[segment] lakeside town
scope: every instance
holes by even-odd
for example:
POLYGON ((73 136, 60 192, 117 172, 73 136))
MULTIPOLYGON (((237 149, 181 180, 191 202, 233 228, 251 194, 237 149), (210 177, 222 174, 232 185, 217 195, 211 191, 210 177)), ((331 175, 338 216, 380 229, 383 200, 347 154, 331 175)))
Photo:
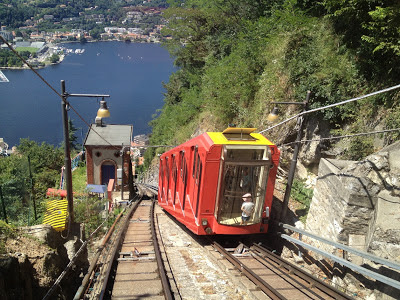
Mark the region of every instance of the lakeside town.
MULTIPOLYGON (((17 29, 11 29, 3 24, 0 29, 0 35, 34 67, 39 68, 47 65, 61 62, 67 53, 66 49, 58 44, 62 43, 73 42, 119 41, 128 42, 159 43, 163 39, 169 39, 161 35, 161 31, 165 25, 165 20, 162 16, 163 8, 159 8, 136 6, 128 6, 123 8, 123 13, 118 20, 109 15, 100 13, 95 13, 98 7, 95 7, 89 7, 80 12, 78 17, 67 17, 61 18, 51 14, 46 14, 38 19, 32 17, 24 21, 22 26, 17 29)), ((10 50, 6 43, 0 43, 0 68, 26 68, 16 58, 10 50)), ((59 5, 61 9, 64 5, 59 5)))

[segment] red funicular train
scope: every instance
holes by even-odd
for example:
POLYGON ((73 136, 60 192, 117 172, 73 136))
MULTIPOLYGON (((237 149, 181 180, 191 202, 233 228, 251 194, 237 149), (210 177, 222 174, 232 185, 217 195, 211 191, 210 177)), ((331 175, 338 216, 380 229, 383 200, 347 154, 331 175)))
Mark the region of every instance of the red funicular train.
POLYGON ((262 135, 254 132, 256 128, 241 128, 231 127, 221 132, 207 132, 184 143, 164 153, 160 158, 158 200, 159 205, 197 235, 226 234, 247 234, 262 233, 267 231, 269 214, 272 203, 273 193, 280 152, 277 147, 262 135), (250 219, 241 226, 242 205, 243 201, 242 196, 250 193, 254 204, 250 219))

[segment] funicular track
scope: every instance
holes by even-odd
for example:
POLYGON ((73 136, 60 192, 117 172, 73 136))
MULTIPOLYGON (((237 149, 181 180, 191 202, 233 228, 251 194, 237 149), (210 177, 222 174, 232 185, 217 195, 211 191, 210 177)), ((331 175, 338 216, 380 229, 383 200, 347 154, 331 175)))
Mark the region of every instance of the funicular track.
MULTIPOLYGON (((157 244, 159 240, 164 242, 158 227, 164 228, 154 216, 154 209, 160 210, 153 200, 138 200, 132 207, 122 222, 121 228, 115 238, 111 239, 103 248, 108 248, 108 255, 103 255, 99 268, 93 272, 92 285, 87 290, 84 299, 178 299, 182 297, 178 287, 182 287, 182 283, 176 280, 173 275, 174 267, 169 265, 167 254, 177 256, 168 245, 169 250, 157 244)), ((238 283, 235 276, 246 276, 250 285, 242 284, 243 277, 239 282, 243 288, 248 290, 249 299, 352 299, 350 297, 320 280, 311 276, 302 269, 264 248, 256 244, 249 247, 242 244, 237 248, 225 249, 213 240, 210 245, 210 239, 200 239, 194 238, 199 245, 207 255, 221 262, 220 266, 224 266, 228 269, 224 271, 231 280, 233 286, 238 283), (235 268, 240 272, 233 272, 235 268)), ((154 188, 143 185, 138 185, 138 189, 141 195, 149 193, 156 194, 154 188)), ((188 273, 185 278, 193 275, 188 273)), ((189 234, 184 228, 179 228, 189 234)), ((161 210, 156 215, 161 215, 161 210)))
POLYGON ((351 297, 320 280, 312 276, 300 268, 282 258, 268 250, 254 243, 251 247, 247 247, 242 244, 237 248, 226 249, 214 241, 212 245, 216 251, 220 253, 222 257, 230 262, 243 275, 250 279, 268 298, 273 299, 352 299, 351 297))
POLYGON ((162 255, 158 242, 159 238, 154 219, 155 200, 142 200, 146 196, 155 195, 155 191, 140 184, 139 190, 140 198, 126 209, 125 216, 121 213, 105 238, 96 256, 96 262, 89 271, 87 282, 81 286, 82 291, 78 292, 75 299, 141 299, 145 298, 160 299, 174 299, 164 266, 162 255))
POLYGON ((117 265, 110 292, 109 298, 114 299, 139 299, 143 298, 162 299, 173 299, 171 290, 164 265, 158 242, 157 234, 154 222, 154 201, 148 200, 140 203, 130 219, 123 241, 116 257, 117 265))

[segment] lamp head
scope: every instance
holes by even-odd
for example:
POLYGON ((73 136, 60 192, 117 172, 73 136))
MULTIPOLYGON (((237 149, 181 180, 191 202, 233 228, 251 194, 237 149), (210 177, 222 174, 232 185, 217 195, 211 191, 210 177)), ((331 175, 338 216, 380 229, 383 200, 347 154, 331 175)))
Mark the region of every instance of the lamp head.
POLYGON ((267 120, 273 123, 278 119, 278 112, 279 112, 277 107, 275 106, 269 115, 267 116, 267 120))
POLYGON ((110 117, 110 113, 107 107, 107 104, 103 97, 103 100, 100 101, 100 107, 97 113, 97 117, 102 118, 110 117))

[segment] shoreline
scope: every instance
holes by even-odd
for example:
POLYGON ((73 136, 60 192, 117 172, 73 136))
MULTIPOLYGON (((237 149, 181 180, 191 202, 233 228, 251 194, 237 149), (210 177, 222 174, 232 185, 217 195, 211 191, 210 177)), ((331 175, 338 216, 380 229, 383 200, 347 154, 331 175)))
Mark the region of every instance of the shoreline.
MULTIPOLYGON (((55 63, 50 63, 46 64, 43 66, 36 66, 32 68, 35 69, 43 69, 49 66, 60 64, 65 58, 66 54, 65 53, 61 55, 59 55, 60 57, 59 61, 55 63)), ((0 67, 0 70, 29 70, 30 68, 24 64, 24 66, 20 67, 0 67)), ((88 41, 83 44, 88 43, 109 42, 121 42, 126 43, 126 41, 115 39, 108 39, 110 40, 106 40, 88 41)), ((80 41, 60 41, 62 42, 54 43, 55 44, 50 43, 48 44, 55 45, 74 43, 80 43, 80 41)), ((128 43, 146 43, 151 44, 153 43, 151 42, 142 42, 144 41, 138 42, 132 42, 132 41, 128 43)), ((152 44, 157 44, 158 43, 154 43, 152 44)))
MULTIPOLYGON (((45 64, 45 66, 41 66, 31 67, 36 70, 37 69, 43 69, 49 66, 54 65, 60 64, 64 59, 66 55, 64 54, 59 56, 61 57, 60 58, 58 62, 54 63, 45 64)), ((25 65, 22 67, 0 67, 0 70, 30 70, 30 67, 29 67, 25 65)))

